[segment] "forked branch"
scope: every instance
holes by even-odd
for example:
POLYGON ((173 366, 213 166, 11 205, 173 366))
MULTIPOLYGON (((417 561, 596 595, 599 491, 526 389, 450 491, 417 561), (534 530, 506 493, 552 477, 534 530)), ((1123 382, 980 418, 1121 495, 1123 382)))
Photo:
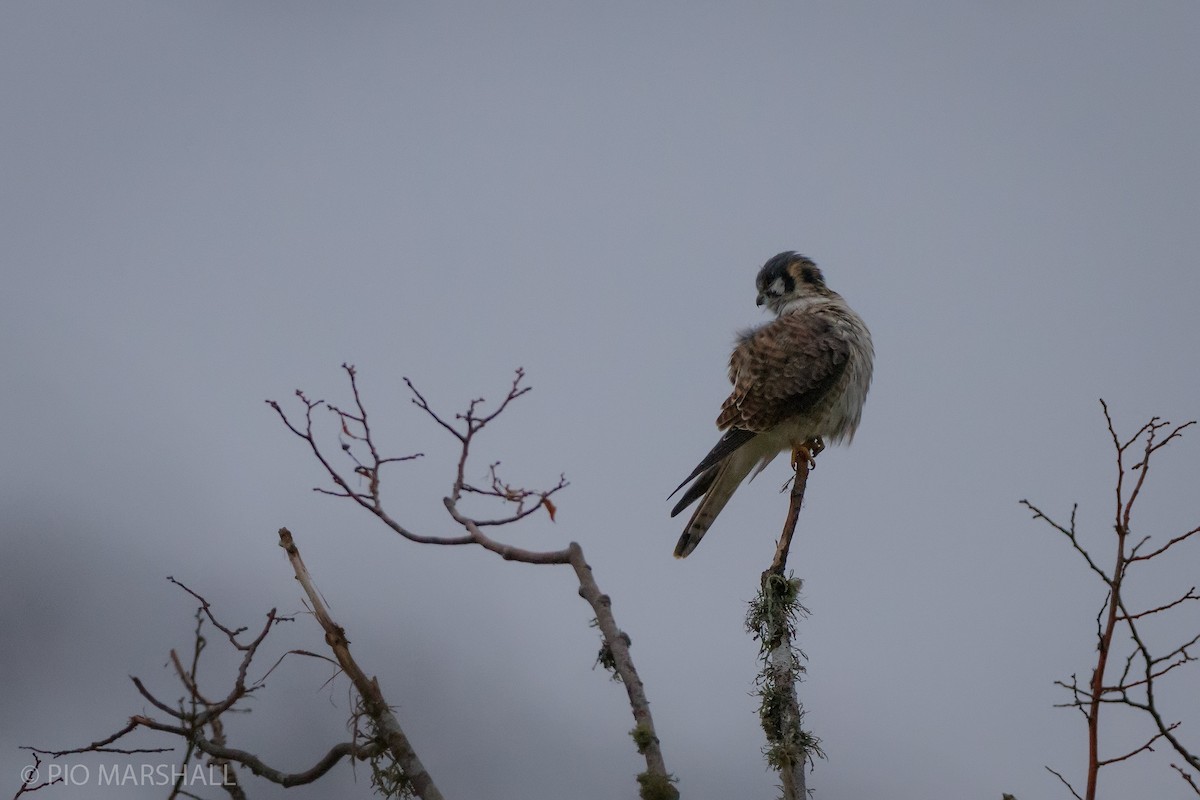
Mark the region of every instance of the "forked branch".
MULTIPOLYGON (((173 649, 168 658, 185 692, 184 698, 172 704, 161 699, 137 677, 130 678, 141 695, 162 717, 144 713, 131 716, 126 725, 111 734, 82 747, 57 750, 30 748, 34 753, 59 758, 70 754, 113 753, 125 755, 174 752, 174 747, 125 747, 117 744, 138 730, 149 730, 180 738, 184 747, 170 796, 196 796, 189 791, 188 777, 196 775, 199 755, 208 756, 207 768, 216 770, 220 788, 234 799, 247 797, 232 766, 239 766, 273 783, 286 787, 311 783, 319 779, 344 758, 371 759, 385 751, 390 743, 380 738, 367 736, 355 728, 355 740, 336 744, 310 767, 296 772, 284 771, 270 765, 254 753, 231 747, 227 743, 223 720, 225 714, 239 711, 247 698, 265 685, 266 678, 283 659, 283 656, 257 680, 248 677, 257 655, 271 631, 281 622, 290 622, 294 618, 280 616, 272 608, 263 626, 253 638, 243 639, 246 627, 231 628, 220 621, 206 598, 172 577, 169 581, 199 601, 190 659, 184 659, 173 649), (205 624, 220 631, 229 645, 243 654, 231 687, 224 697, 214 700, 201 692, 198 678, 202 653, 206 646, 205 624)), ((425 800, 441 800, 437 793, 417 794, 425 800)), ((289 651, 288 655, 314 655, 303 651, 289 651)))
MULTIPOLYGON (((1163 545, 1146 549, 1153 538, 1148 534, 1133 542, 1134 509, 1149 476, 1153 456, 1197 422, 1191 421, 1174 427, 1154 416, 1129 438, 1119 436, 1106 403, 1100 401, 1114 450, 1116 463, 1113 566, 1109 570, 1101 566, 1076 528, 1076 507, 1072 508, 1069 525, 1061 525, 1027 500, 1021 501, 1035 516, 1063 535, 1105 585, 1105 601, 1097 620, 1097 658, 1086 688, 1073 676, 1070 682, 1055 681, 1071 693, 1071 701, 1060 705, 1079 708, 1087 726, 1088 754, 1085 792, 1080 796, 1061 774, 1051 769, 1079 800, 1095 800, 1100 769, 1154 750, 1157 743, 1166 742, 1191 769, 1200 772, 1200 760, 1179 736, 1180 721, 1168 721, 1156 699, 1156 682, 1199 659, 1193 652, 1200 644, 1200 632, 1156 656, 1139 627, 1145 618, 1164 614, 1200 599, 1194 586, 1173 599, 1136 611, 1127 606, 1125 589, 1134 565, 1148 565, 1191 540, 1200 541, 1200 526, 1167 538, 1163 545), (1151 731, 1141 745, 1116 756, 1101 756, 1100 741, 1101 710, 1110 704, 1142 711, 1151 721, 1151 731), (1121 642, 1116 635, 1120 629, 1125 631, 1124 649, 1127 653, 1115 679, 1108 678, 1111 657, 1121 642), (1135 464, 1127 463, 1130 452, 1138 455, 1135 464)), ((1178 765, 1171 765, 1195 791, 1193 776, 1178 765)))
POLYGON ((498 475, 499 461, 489 464, 487 482, 479 485, 468 480, 472 447, 477 436, 531 388, 523 385, 524 371, 518 368, 505 396, 490 410, 482 397, 471 400, 465 410, 450 417, 438 412, 412 381, 405 379, 414 405, 457 442, 458 456, 449 494, 442 500, 448 516, 465 533, 432 535, 418 533, 397 521, 385 507, 381 495, 381 473, 384 466, 417 458, 419 454, 388 458, 375 438, 353 366, 343 364, 355 402, 351 412, 321 401, 310 401, 302 391, 296 393, 304 408, 303 422, 293 421, 277 402, 267 401, 290 431, 305 442, 333 485, 316 491, 353 500, 406 539, 418 543, 456 546, 474 544, 511 562, 571 565, 579 583, 578 594, 590 604, 602 637, 602 651, 612 660, 606 660, 625 686, 635 723, 632 735, 646 762, 646 771, 638 776, 643 797, 667 800, 678 796, 666 767, 643 686, 629 653, 629 638, 616 624, 609 597, 601 592, 578 544, 572 542, 562 549, 541 551, 518 546, 483 531, 517 523, 542 509, 554 520, 558 508, 551 498, 568 485, 563 475, 550 488, 530 489, 511 484, 498 475), (354 467, 347 472, 329 456, 314 426, 314 411, 325 407, 337 417, 341 451, 354 467), (466 495, 499 502, 507 511, 480 519, 463 510, 461 503, 466 495), (352 488, 351 476, 367 479, 365 491, 352 488))

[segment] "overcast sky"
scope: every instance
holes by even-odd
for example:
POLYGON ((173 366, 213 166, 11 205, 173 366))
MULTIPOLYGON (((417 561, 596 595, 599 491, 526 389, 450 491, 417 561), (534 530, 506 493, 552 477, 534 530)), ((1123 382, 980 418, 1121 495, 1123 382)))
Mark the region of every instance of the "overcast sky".
MULTIPOLYGON (((667 494, 713 444, 734 332, 765 319, 754 303, 756 269, 782 249, 806 253, 871 326, 877 351, 875 380, 855 443, 820 456, 791 558, 812 614, 799 633, 810 664, 801 699, 829 757, 809 779, 819 800, 1068 797, 1046 764, 1083 783, 1084 725, 1052 681, 1091 669, 1101 586, 1069 547, 1017 505, 1025 496, 1065 519, 1078 500, 1079 524, 1108 563, 1114 469, 1098 397, 1127 432, 1155 414, 1177 422, 1200 416, 1196 305, 1200 292, 1200 6, 1193 1, 1140 3, 310 3, 35 2, 0 4, 0 410, 0 638, 0 792, 17 790, 24 745, 76 747, 110 733, 147 708, 127 678, 137 674, 170 702, 181 694, 164 665, 170 648, 190 648, 195 602, 164 579, 172 574, 209 598, 227 625, 259 626, 268 609, 303 610, 275 530, 289 526, 364 669, 377 677, 433 776, 448 798, 635 798, 638 763, 623 691, 591 666, 599 641, 567 569, 505 563, 487 553, 408 544, 348 503, 312 494, 320 471, 262 402, 296 390, 345 403, 342 361, 354 362, 380 437, 395 455, 423 450, 426 460, 394 468, 385 493, 395 515, 421 533, 454 533, 440 502, 452 479, 453 441, 408 404, 403 375, 448 413, 477 396, 499 399, 518 365, 535 388, 482 441, 473 477, 499 458, 509 481, 544 486, 567 474, 555 525, 540 516, 502 535, 531 548, 580 542, 634 647, 670 768, 686 798, 773 797, 753 700, 756 646, 740 627, 786 510, 782 461, 737 494, 699 549, 684 562, 670 556, 683 521, 668 519, 667 494)), ((346 686, 321 663, 294 660, 276 672, 249 715, 230 722, 231 744, 297 771, 345 736, 346 686)), ((1136 532, 1166 537, 1199 523, 1200 433, 1162 453, 1136 532)), ((1102 772, 1102 797, 1186 798, 1190 793, 1161 753, 1102 772)), ((1149 603, 1196 584, 1200 555, 1195 545, 1142 584, 1149 603)), ((287 797, 370 797, 368 772, 341 765, 319 785, 287 797)), ((1200 695, 1195 671, 1163 694, 1200 750, 1200 695)), ((321 648, 318 626, 305 616, 276 634, 261 669, 288 647, 321 648)), ((1114 709, 1103 727, 1109 756, 1144 739, 1145 724, 1114 709)), ((41 797, 163 797, 163 790, 48 789, 41 797)), ((214 639, 206 687, 225 693, 231 659, 214 639)), ((252 782, 252 797, 286 794, 252 782)))

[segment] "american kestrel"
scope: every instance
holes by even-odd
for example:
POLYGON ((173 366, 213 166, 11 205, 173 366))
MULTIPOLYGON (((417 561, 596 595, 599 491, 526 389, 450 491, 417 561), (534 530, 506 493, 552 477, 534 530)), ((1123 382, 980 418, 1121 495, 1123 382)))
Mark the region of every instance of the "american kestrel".
POLYGON ((674 492, 696 479, 670 513, 674 517, 696 500, 702 498, 678 541, 674 555, 681 559, 692 552, 745 477, 754 469, 757 476, 779 453, 794 450, 817 436, 830 443, 852 440, 872 378, 873 346, 868 328, 840 295, 828 288, 815 262, 794 252, 783 252, 767 261, 756 277, 758 306, 766 305, 777 317, 772 321, 741 333, 730 359, 729 377, 734 389, 723 404, 716 425, 725 435, 674 492))

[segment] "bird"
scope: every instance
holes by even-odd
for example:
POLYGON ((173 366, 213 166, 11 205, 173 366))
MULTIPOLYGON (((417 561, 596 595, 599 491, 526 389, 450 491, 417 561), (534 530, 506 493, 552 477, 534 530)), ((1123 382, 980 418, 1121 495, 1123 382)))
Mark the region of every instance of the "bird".
POLYGON ((859 424, 871 381, 874 356, 872 339, 866 324, 838 293, 829 288, 816 262, 793 251, 785 251, 767 260, 756 276, 757 304, 776 314, 774 320, 739 333, 728 366, 732 391, 721 407, 716 426, 725 434, 670 496, 692 483, 670 513, 673 518, 695 501, 700 501, 679 538, 674 554, 677 559, 689 556, 752 469, 756 477, 780 452, 801 450, 812 440, 850 443, 859 424))

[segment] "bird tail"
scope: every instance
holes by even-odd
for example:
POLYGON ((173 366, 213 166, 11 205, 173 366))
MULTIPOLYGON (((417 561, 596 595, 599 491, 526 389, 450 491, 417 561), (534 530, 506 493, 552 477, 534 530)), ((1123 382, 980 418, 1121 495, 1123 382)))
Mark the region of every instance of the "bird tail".
POLYGON ((678 542, 674 552, 675 557, 684 558, 695 549, 713 522, 750 471, 758 459, 744 449, 731 454, 716 468, 716 472, 705 492, 703 498, 689 520, 678 542))

